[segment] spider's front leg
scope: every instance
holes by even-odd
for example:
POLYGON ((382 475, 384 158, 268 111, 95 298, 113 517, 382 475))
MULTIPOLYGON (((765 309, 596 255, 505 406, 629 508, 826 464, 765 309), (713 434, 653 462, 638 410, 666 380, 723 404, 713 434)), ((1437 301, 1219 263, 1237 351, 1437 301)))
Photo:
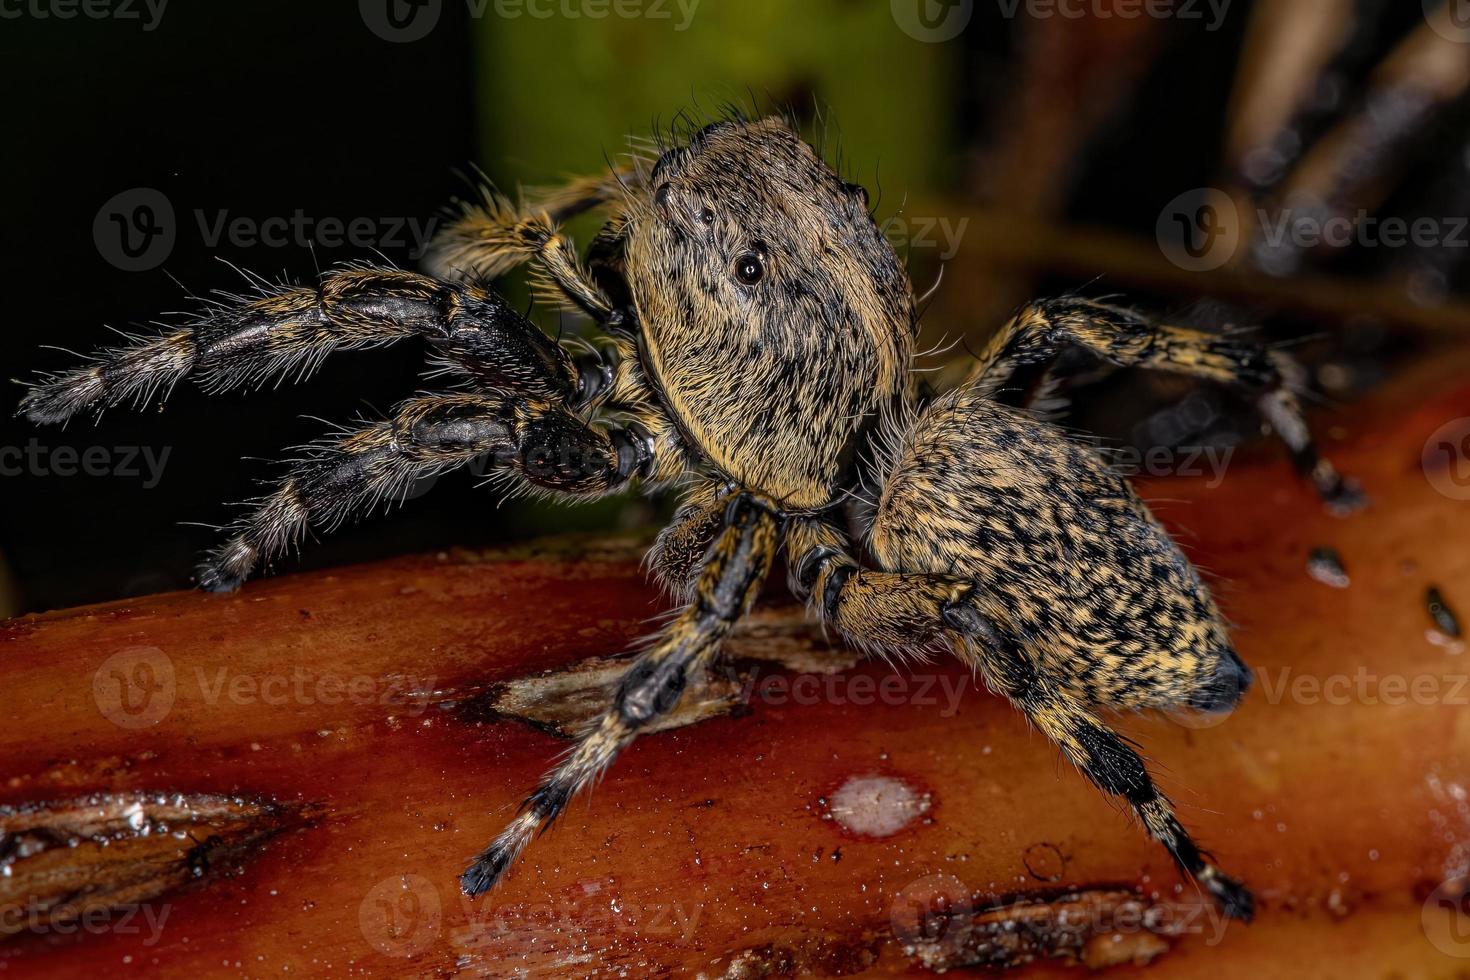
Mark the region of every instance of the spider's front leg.
POLYGON ((523 805, 521 814, 476 858, 460 879, 465 894, 480 895, 496 883, 533 836, 555 820, 572 796, 596 780, 642 729, 674 709, 691 678, 710 664, 734 623, 750 608, 771 566, 778 545, 779 523, 771 508, 744 491, 729 499, 722 520, 722 529, 702 563, 691 603, 655 636, 650 646, 629 667, 607 712, 587 730, 561 764, 545 776, 523 805))
POLYGON ((86 409, 100 410, 131 398, 141 402, 191 376, 215 392, 258 383, 296 371, 303 377, 334 351, 379 346, 418 335, 427 338, 435 355, 479 384, 556 402, 586 403, 606 385, 609 373, 600 363, 578 362, 493 291, 393 269, 347 268, 326 272, 315 287, 268 286, 254 299, 216 302, 194 321, 152 336, 132 337, 127 345, 97 352, 88 366, 49 376, 26 393, 19 410, 35 423, 59 423, 86 409))
POLYGON ((278 286, 251 300, 217 304, 197 322, 99 354, 92 365, 49 378, 25 395, 20 410, 35 422, 60 422, 88 407, 100 409, 132 396, 140 400, 190 374, 219 390, 257 381, 297 368, 305 374, 330 352, 421 335, 440 359, 488 394, 419 398, 402 405, 393 418, 311 448, 279 487, 234 528, 235 536, 211 554, 200 569, 200 583, 211 590, 232 590, 260 563, 294 543, 309 524, 334 527, 346 517, 402 493, 414 481, 495 453, 531 485, 573 496, 595 496, 621 489, 634 475, 669 480, 685 465, 672 427, 647 397, 632 362, 611 365, 595 352, 575 359, 492 291, 397 270, 352 268, 328 272, 315 288, 278 286), (629 424, 603 431, 578 414, 615 394, 631 404, 619 407, 629 424))
POLYGON ((398 405, 391 417, 311 447, 273 491, 232 528, 233 535, 209 555, 198 571, 200 586, 215 591, 233 590, 260 564, 294 544, 309 525, 332 527, 402 493, 415 482, 486 457, 531 486, 573 497, 596 497, 619 490, 635 477, 658 477, 658 435, 666 423, 654 415, 646 416, 648 427, 633 421, 627 427, 593 428, 583 419, 551 403, 517 395, 488 393, 423 396, 398 405))
POLYGON ((1232 336, 1158 323, 1131 310, 1099 302, 1065 297, 1028 303, 988 343, 966 382, 994 390, 1019 368, 1049 361, 1067 344, 1082 347, 1115 364, 1168 370, 1229 385, 1252 396, 1259 411, 1287 446, 1298 472, 1310 478, 1323 500, 1336 512, 1345 513, 1361 507, 1365 501, 1355 481, 1345 478, 1317 451, 1297 394, 1305 385, 1305 372, 1290 355, 1232 336))

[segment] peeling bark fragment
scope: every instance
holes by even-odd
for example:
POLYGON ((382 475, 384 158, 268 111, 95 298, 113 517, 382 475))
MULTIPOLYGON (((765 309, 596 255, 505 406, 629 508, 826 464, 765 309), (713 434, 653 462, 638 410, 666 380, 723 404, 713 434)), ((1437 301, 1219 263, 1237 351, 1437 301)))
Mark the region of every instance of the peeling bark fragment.
POLYGON ((270 836, 305 824, 311 817, 308 807, 208 794, 127 794, 98 794, 75 800, 0 807, 0 940, 35 929, 138 905, 253 856, 270 836))
POLYGON ((764 980, 771 977, 806 976, 838 977, 860 974, 878 964, 878 943, 870 936, 856 941, 818 935, 793 944, 769 944, 740 951, 730 958, 718 975, 725 980, 764 980))
MULTIPOLYGON (((747 703, 751 679, 758 668, 750 665, 754 660, 801 672, 829 674, 849 669, 863 659, 858 653, 833 645, 822 636, 819 626, 808 621, 801 607, 787 607, 753 611, 736 628, 724 645, 722 661, 707 677, 689 687, 677 708, 648 727, 647 732, 664 731, 739 712, 747 703)), ((511 719, 521 721, 556 737, 572 738, 609 705, 615 685, 631 661, 627 656, 589 658, 546 673, 502 682, 461 706, 460 717, 468 721, 511 719)))
POLYGON ((934 911, 940 921, 921 922, 918 936, 908 937, 903 950, 917 964, 936 972, 965 967, 1012 969, 1043 959, 1062 959, 1096 969, 1121 964, 1144 965, 1171 947, 1166 938, 1194 931, 1208 931, 1214 923, 1202 907, 1148 903, 1132 890, 1099 888, 1015 900, 971 914, 952 907, 934 911))

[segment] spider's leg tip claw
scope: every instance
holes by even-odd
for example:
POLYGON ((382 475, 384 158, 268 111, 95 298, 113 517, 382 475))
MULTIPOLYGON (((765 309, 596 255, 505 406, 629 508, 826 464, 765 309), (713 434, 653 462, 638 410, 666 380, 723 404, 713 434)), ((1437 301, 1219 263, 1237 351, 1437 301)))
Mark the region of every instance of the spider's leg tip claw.
POLYGON ((1249 889, 1240 882, 1213 868, 1210 873, 1201 875, 1199 879, 1201 883, 1217 902, 1222 912, 1228 917, 1247 923, 1253 921, 1255 910, 1255 899, 1249 889))
POLYGON ((196 580, 199 587, 208 592, 219 594, 233 593, 239 589, 243 583, 243 577, 227 575, 215 565, 209 564, 199 566, 196 575, 196 580))
POLYGON ((1324 503, 1333 516, 1344 517, 1351 515, 1367 508, 1371 501, 1357 481, 1349 477, 1340 477, 1335 486, 1323 493, 1324 503))
POLYGON ((460 877, 461 890, 467 897, 476 897, 492 889, 498 882, 509 865, 511 856, 507 850, 492 846, 479 856, 460 877))
POLYGON ((69 419, 73 412, 62 405, 59 400, 46 388, 34 388, 22 397, 14 414, 36 425, 58 424, 69 419))

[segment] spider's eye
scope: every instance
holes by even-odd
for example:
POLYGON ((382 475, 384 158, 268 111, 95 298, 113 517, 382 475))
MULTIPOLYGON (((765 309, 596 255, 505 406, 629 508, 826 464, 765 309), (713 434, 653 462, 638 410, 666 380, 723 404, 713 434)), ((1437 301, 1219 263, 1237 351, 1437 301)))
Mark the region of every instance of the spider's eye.
POLYGON ((754 252, 746 252, 737 258, 735 266, 735 274, 738 281, 743 284, 749 286, 757 284, 764 277, 765 269, 761 256, 754 252))
POLYGON ((656 190, 654 196, 655 203, 659 208, 667 210, 669 204, 669 199, 672 188, 669 183, 662 183, 656 190))
POLYGON ((709 207, 704 207, 699 214, 699 219, 704 225, 712 225, 716 216, 714 210, 709 207))

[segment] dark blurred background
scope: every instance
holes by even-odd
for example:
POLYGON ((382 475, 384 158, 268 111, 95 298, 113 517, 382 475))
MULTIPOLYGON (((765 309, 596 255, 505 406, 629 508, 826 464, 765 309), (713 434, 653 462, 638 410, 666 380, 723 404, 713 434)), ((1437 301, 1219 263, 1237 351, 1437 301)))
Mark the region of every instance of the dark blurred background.
MULTIPOLYGON (((1115 294, 1191 321, 1256 324, 1306 357, 1322 401, 1344 401, 1379 381, 1406 352, 1463 337, 1464 254, 1466 181, 1470 11, 1401 0, 1190 0, 1145 6, 1137 0, 387 0, 232 3, 26 0, 0 9, 0 69, 6 80, 5 311, 0 378, 20 379, 75 363, 55 346, 85 353, 109 338, 105 327, 134 328, 191 305, 188 294, 245 287, 240 271, 307 280, 332 263, 378 256, 412 267, 433 220, 477 166, 507 189, 600 169, 635 135, 683 110, 710 114, 726 102, 787 109, 840 148, 845 175, 868 185, 922 292, 945 270, 923 324, 928 341, 977 343, 1022 299, 1066 289, 1115 294), (1439 239, 1426 245, 1270 246, 1244 218, 1218 242, 1216 220, 1234 202, 1241 215, 1283 207, 1319 222, 1337 213, 1430 219, 1439 239)), ((276 470, 266 462, 339 422, 380 411, 422 386, 420 348, 407 342, 386 350, 334 355, 308 384, 210 397, 184 382, 161 411, 110 410, 102 420, 39 430, 9 416, 22 388, 8 387, 0 440, 0 615, 188 586, 195 557, 221 523, 276 470)), ((400 509, 331 535, 277 566, 286 571, 568 530, 648 523, 669 504, 635 496, 577 509, 506 503, 465 473, 448 475, 400 509)), ((1260 426, 1224 393, 1112 371, 1073 392, 1073 423, 1101 430, 1117 445, 1252 442, 1260 426)), ((584 330, 537 310, 548 330, 584 330)))

